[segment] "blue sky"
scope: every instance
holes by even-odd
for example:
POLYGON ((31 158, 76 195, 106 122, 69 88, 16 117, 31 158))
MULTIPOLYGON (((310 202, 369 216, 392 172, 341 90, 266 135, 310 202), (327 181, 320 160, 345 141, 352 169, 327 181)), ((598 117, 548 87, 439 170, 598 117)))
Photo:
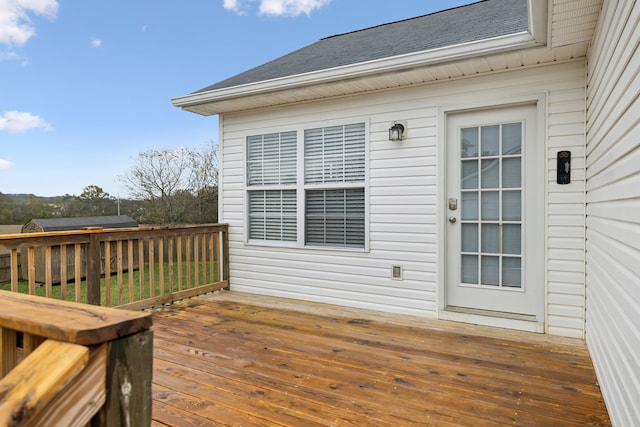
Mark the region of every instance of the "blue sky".
POLYGON ((187 94, 312 43, 324 37, 425 14, 474 2, 468 0, 92 0, 0 0, 0 193, 29 193, 41 196, 79 195, 87 185, 98 185, 113 196, 127 197, 127 192, 119 178, 129 170, 137 154, 150 149, 198 148, 218 139, 217 118, 197 116, 172 106, 170 99, 187 94))

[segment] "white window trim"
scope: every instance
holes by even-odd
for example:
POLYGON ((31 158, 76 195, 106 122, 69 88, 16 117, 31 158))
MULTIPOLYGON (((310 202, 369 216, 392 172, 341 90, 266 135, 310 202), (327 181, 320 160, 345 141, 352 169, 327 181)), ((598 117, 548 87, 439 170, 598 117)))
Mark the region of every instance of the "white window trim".
POLYGON ((370 252, 370 246, 370 120, 366 118, 356 118, 343 119, 318 122, 312 122, 290 126, 284 125, 262 129, 257 129, 243 135, 243 166, 244 218, 244 241, 246 246, 294 248, 317 251, 370 252), (296 131, 297 143, 297 176, 295 185, 263 186, 258 189, 267 190, 296 188, 297 230, 297 242, 254 239, 250 239, 249 220, 249 198, 248 194, 252 189, 258 190, 247 185, 247 146, 246 142, 248 136, 296 131), (364 122, 365 129, 364 154, 364 181, 360 183, 345 183, 305 184, 304 169, 304 133, 305 129, 346 125, 364 122), (305 190, 310 189, 335 189, 364 188, 365 201, 364 216, 364 247, 323 246, 305 245, 305 239, 305 190))

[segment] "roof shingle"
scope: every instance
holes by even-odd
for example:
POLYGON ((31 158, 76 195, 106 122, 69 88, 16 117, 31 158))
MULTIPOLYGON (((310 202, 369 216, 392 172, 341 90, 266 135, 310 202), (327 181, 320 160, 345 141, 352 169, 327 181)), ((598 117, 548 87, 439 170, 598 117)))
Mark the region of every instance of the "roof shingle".
POLYGON ((484 0, 479 2, 410 19, 385 24, 365 29, 329 37, 274 60, 194 92, 199 93, 317 71, 430 50, 522 32, 528 30, 527 0, 484 0))

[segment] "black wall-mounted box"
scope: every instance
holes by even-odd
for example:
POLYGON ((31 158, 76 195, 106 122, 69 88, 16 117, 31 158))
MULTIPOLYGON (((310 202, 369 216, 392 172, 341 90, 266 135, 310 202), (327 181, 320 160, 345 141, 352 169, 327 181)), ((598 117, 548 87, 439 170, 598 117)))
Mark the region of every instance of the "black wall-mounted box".
POLYGON ((565 150, 557 152, 557 183, 562 185, 571 183, 571 152, 565 150))

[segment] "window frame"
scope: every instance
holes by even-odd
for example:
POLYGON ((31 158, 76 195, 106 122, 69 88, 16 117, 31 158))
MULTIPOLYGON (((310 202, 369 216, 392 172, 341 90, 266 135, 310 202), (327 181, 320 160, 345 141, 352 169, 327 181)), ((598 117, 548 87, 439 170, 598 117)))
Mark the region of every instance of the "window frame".
POLYGON ((369 171, 370 125, 368 119, 356 118, 349 120, 344 119, 300 124, 293 126, 282 126, 260 130, 243 136, 244 202, 245 209, 244 230, 244 241, 246 245, 258 246, 295 248, 324 251, 368 252, 370 249, 369 222, 369 171), (304 140, 305 130, 338 126, 343 126, 364 123, 364 179, 360 182, 315 183, 305 184, 305 165, 304 140), (364 189, 364 247, 342 246, 329 246, 306 244, 306 190, 327 190, 350 189, 364 189), (296 151, 297 158, 296 167, 296 185, 278 185, 248 186, 248 137, 278 133, 282 134, 291 131, 296 131, 296 151), (253 190, 289 190, 296 189, 296 231, 297 235, 295 241, 289 241, 254 239, 250 238, 249 197, 249 192, 253 190))

